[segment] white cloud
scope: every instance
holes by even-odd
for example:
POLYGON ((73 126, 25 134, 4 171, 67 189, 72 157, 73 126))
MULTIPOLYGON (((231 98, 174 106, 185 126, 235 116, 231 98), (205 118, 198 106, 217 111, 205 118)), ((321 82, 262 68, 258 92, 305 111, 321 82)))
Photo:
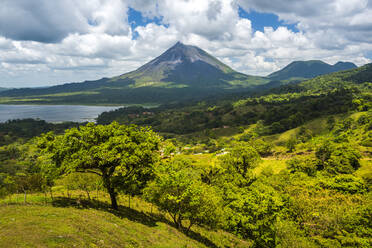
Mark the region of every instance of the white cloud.
POLYGON ((177 0, 52 0, 3 0, 0 7, 0 86, 25 85, 35 86, 68 82, 89 80, 118 75, 134 69, 158 55, 179 40, 187 44, 196 45, 216 56, 234 69, 253 75, 265 75, 279 69, 294 60, 320 59, 330 63, 335 63, 340 60, 354 62, 361 65, 372 61, 365 54, 372 49, 372 3, 366 0, 331 0, 327 1, 315 0, 298 1, 294 0, 177 0), (252 10, 277 14, 283 22, 295 24, 299 32, 295 32, 284 26, 274 29, 268 26, 262 31, 253 30, 251 23, 257 21, 240 18, 238 12, 239 4, 247 11, 252 10), (132 30, 128 22, 128 7, 141 11, 144 17, 162 19, 161 25, 155 23, 139 26, 132 30), (133 33, 139 36, 133 40, 133 33))

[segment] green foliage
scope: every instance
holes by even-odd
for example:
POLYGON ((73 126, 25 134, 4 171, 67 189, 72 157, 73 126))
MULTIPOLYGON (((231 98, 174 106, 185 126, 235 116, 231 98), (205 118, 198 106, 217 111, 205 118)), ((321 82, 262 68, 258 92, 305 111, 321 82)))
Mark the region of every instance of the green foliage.
POLYGON ((145 197, 151 202, 157 205, 160 209, 169 213, 172 217, 177 228, 183 228, 183 220, 189 220, 188 230, 193 224, 204 225, 216 228, 222 216, 222 203, 217 190, 213 187, 200 181, 200 174, 191 167, 190 163, 186 160, 176 158, 170 162, 163 164, 157 168, 156 177, 145 190, 145 197))
POLYGON ((343 193, 349 193, 354 194, 359 193, 363 193, 367 192, 367 187, 363 180, 363 179, 347 174, 342 174, 334 177, 323 182, 322 181, 323 187, 324 187, 342 192, 343 193))
POLYGON ((86 192, 88 199, 91 199, 90 194, 91 191, 99 189, 101 184, 102 179, 97 175, 96 174, 88 173, 73 173, 65 175, 62 179, 61 179, 59 183, 65 187, 68 191, 77 190, 81 190, 86 192))
POLYGON ((311 130, 306 128, 303 126, 301 126, 297 135, 296 139, 301 142, 304 143, 310 139, 311 139, 313 135, 311 130))
POLYGON ((249 178, 251 174, 251 170, 257 166, 261 160, 260 156, 256 149, 251 146, 245 142, 239 142, 235 143, 233 147, 228 154, 221 156, 220 160, 225 167, 229 170, 233 170, 244 178, 249 178))
POLYGON ((292 173, 297 172, 301 172, 305 173, 310 176, 315 176, 319 163, 318 159, 313 156, 308 156, 304 157, 295 157, 291 159, 286 162, 288 170, 292 173))
POLYGON ((278 219, 275 223, 276 238, 276 242, 275 247, 280 248, 299 248, 297 247, 306 248, 314 248, 318 247, 315 243, 307 238, 305 232, 298 227, 297 223, 287 220, 283 220, 279 218, 278 219))
POLYGON ((273 149, 273 145, 261 139, 255 139, 249 142, 249 144, 258 152, 260 156, 267 156, 272 154, 273 149))
POLYGON ((352 173, 361 166, 359 161, 361 156, 359 152, 348 144, 344 143, 340 144, 337 144, 327 141, 320 145, 317 149, 315 155, 320 161, 320 167, 328 172, 332 174, 340 174, 352 173))
POLYGON ((297 143, 297 139, 296 139, 293 137, 291 137, 286 143, 286 147, 288 150, 288 152, 293 152, 297 143))
POLYGON ((280 211, 283 206, 283 201, 280 195, 271 187, 258 182, 251 185, 248 190, 243 193, 234 201, 228 204, 227 208, 231 210, 227 212, 227 227, 235 233, 239 234, 243 237, 252 239, 255 243, 254 247, 274 247, 276 242, 275 231, 275 222, 280 211))
POLYGON ((153 167, 158 158, 157 153, 160 138, 148 128, 139 128, 135 126, 124 126, 114 122, 108 126, 96 125, 90 123, 77 129, 77 128, 66 130, 64 135, 57 136, 52 133, 45 134, 39 140, 39 147, 49 156, 53 163, 49 163, 43 164, 42 170, 48 174, 57 172, 61 174, 66 174, 74 172, 85 172, 94 173, 101 176, 105 187, 110 194, 113 208, 117 209, 116 195, 118 191, 130 191, 127 189, 135 189, 137 194, 139 188, 143 188, 148 180, 152 178, 153 172, 153 167))
POLYGON ((0 123, 0 145, 7 145, 12 143, 18 140, 28 140, 45 132, 52 131, 59 133, 68 128, 78 126, 78 124, 70 122, 62 123, 58 124, 48 123, 43 120, 25 119, 20 120, 9 120, 4 123, 0 123))

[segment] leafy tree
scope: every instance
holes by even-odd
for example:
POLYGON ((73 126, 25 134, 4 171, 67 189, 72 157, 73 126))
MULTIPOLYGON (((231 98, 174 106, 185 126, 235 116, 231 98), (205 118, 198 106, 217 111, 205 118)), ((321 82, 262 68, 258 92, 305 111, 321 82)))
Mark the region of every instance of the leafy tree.
POLYGON ((194 224, 214 227, 218 224, 222 215, 222 203, 218 193, 215 188, 200 181, 200 173, 193 169, 188 161, 181 159, 175 158, 172 162, 164 164, 158 168, 155 179, 145 190, 145 195, 148 200, 156 205, 162 210, 170 214, 177 228, 184 229, 183 220, 188 220, 189 224, 187 228, 187 232, 194 224))
POLYGON ((322 169, 324 168, 327 171, 332 174, 345 174, 352 173, 361 166, 359 160, 361 156, 359 152, 348 144, 345 143, 341 144, 335 144, 327 141, 317 148, 315 155, 321 162, 319 167, 322 169))
POLYGON ((17 173, 17 174, 14 179, 16 188, 18 192, 20 192, 24 193, 24 203, 26 203, 27 195, 28 192, 34 192, 39 191, 39 193, 42 189, 42 185, 44 184, 42 175, 40 174, 33 174, 17 173))
POLYGON ((6 196, 16 192, 16 187, 15 182, 13 177, 5 173, 0 173, 0 199, 6 197, 6 196))
POLYGON ((258 165, 261 160, 260 156, 256 149, 253 148, 249 143, 245 142, 240 142, 235 144, 228 154, 221 157, 221 160, 224 165, 235 170, 238 173, 245 178, 249 178, 252 169, 253 169, 258 165))
POLYGON ((321 183, 325 186, 323 187, 327 188, 334 189, 343 193, 349 193, 353 194, 358 193, 363 193, 367 191, 367 187, 362 179, 349 174, 341 174, 329 179, 328 179, 321 183))
POLYGON ((98 182, 101 178, 97 175, 90 173, 73 173, 66 175, 61 181, 62 185, 69 191, 70 190, 80 190, 85 191, 89 200, 91 199, 90 194, 90 192, 97 189, 98 182))
POLYGON ((284 204, 282 197, 271 187, 260 182, 255 181, 249 188, 249 190, 245 190, 238 198, 227 205, 227 208, 232 210, 227 211, 227 224, 229 229, 245 238, 251 238, 254 242, 254 247, 275 247, 276 238, 275 231, 275 222, 284 204))
POLYGON ((110 196, 112 208, 117 209, 118 207, 116 197, 118 191, 123 190, 128 186, 128 182, 135 183, 140 187, 144 187, 145 183, 153 177, 153 167, 159 157, 157 152, 160 139, 153 131, 148 128, 139 128, 133 125, 127 126, 115 122, 106 126, 89 123, 85 126, 78 128, 73 128, 65 131, 64 135, 57 136, 50 132, 42 136, 39 140, 38 144, 41 149, 46 153, 53 163, 44 163, 42 170, 51 172, 56 171, 60 174, 66 174, 74 172, 85 172, 97 174, 102 178, 103 184, 110 196))
POLYGON ((293 152, 295 149, 296 143, 297 145, 297 140, 293 137, 291 137, 286 143, 286 145, 285 143, 287 150, 288 148, 288 152, 293 152))
POLYGON ((250 143, 252 147, 256 149, 256 150, 259 154, 259 155, 263 156, 267 156, 271 154, 272 154, 273 145, 261 139, 256 139, 249 142, 249 145, 250 143))
POLYGON ((312 135, 312 134, 311 130, 308 129, 303 126, 302 126, 299 131, 297 135, 296 135, 298 140, 303 143, 310 139, 311 139, 312 135))
POLYGON ((319 162, 315 157, 311 156, 308 156, 304 157, 295 157, 291 159, 286 162, 288 168, 291 173, 297 172, 301 172, 305 173, 310 176, 315 176, 316 172, 317 171, 319 162))

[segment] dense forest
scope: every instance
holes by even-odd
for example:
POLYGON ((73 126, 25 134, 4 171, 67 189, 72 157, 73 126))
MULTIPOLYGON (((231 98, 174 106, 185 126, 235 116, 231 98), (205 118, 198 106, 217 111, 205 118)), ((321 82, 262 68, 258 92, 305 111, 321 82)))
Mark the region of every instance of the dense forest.
MULTIPOLYGON (((73 206, 77 208, 92 208, 118 216, 131 221, 128 225, 147 222, 164 223, 206 247, 372 247, 372 217, 371 189, 372 177, 372 117, 371 108, 372 64, 356 69, 324 75, 306 81, 288 84, 249 95, 234 95, 187 103, 162 105, 156 108, 128 107, 101 114, 95 124, 51 124, 43 121, 27 120, 9 121, 0 125, 0 205, 55 206, 73 206)), ((138 239, 128 242, 128 247, 144 246, 138 239)), ((98 239, 91 246, 103 246, 98 239)))

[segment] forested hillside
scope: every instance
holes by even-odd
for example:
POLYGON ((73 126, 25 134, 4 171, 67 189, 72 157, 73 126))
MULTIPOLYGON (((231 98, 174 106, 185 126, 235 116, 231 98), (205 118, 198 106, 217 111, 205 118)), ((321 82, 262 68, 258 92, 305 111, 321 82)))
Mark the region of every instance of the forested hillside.
POLYGON ((64 247, 79 243, 83 246, 116 247, 259 247, 372 247, 371 212, 372 142, 371 85, 372 64, 360 68, 321 76, 304 82, 285 85, 249 97, 243 94, 173 105, 164 105, 157 108, 128 107, 105 113, 98 118, 97 123, 53 125, 41 122, 39 132, 31 120, 7 122, 1 125, 4 135, 0 149, 0 212, 4 216, 0 223, 0 244, 14 243, 14 247, 47 246, 64 247), (58 223, 58 229, 52 229, 52 223, 58 223), (8 232, 12 222, 17 227, 8 232), (29 231, 30 224, 38 234, 29 231))
POLYGON ((227 126, 235 127, 252 124, 260 120, 265 126, 265 133, 268 134, 281 132, 298 126, 314 118, 331 114, 345 113, 351 110, 366 110, 370 108, 371 100, 371 89, 372 65, 370 64, 356 69, 324 75, 310 80, 295 84, 291 84, 272 89, 260 95, 228 99, 204 101, 186 105, 166 106, 148 110, 138 107, 123 108, 101 114, 97 119, 98 123, 106 124, 114 120, 124 123, 133 123, 141 125, 150 125, 157 131, 161 132, 182 134, 227 126))

